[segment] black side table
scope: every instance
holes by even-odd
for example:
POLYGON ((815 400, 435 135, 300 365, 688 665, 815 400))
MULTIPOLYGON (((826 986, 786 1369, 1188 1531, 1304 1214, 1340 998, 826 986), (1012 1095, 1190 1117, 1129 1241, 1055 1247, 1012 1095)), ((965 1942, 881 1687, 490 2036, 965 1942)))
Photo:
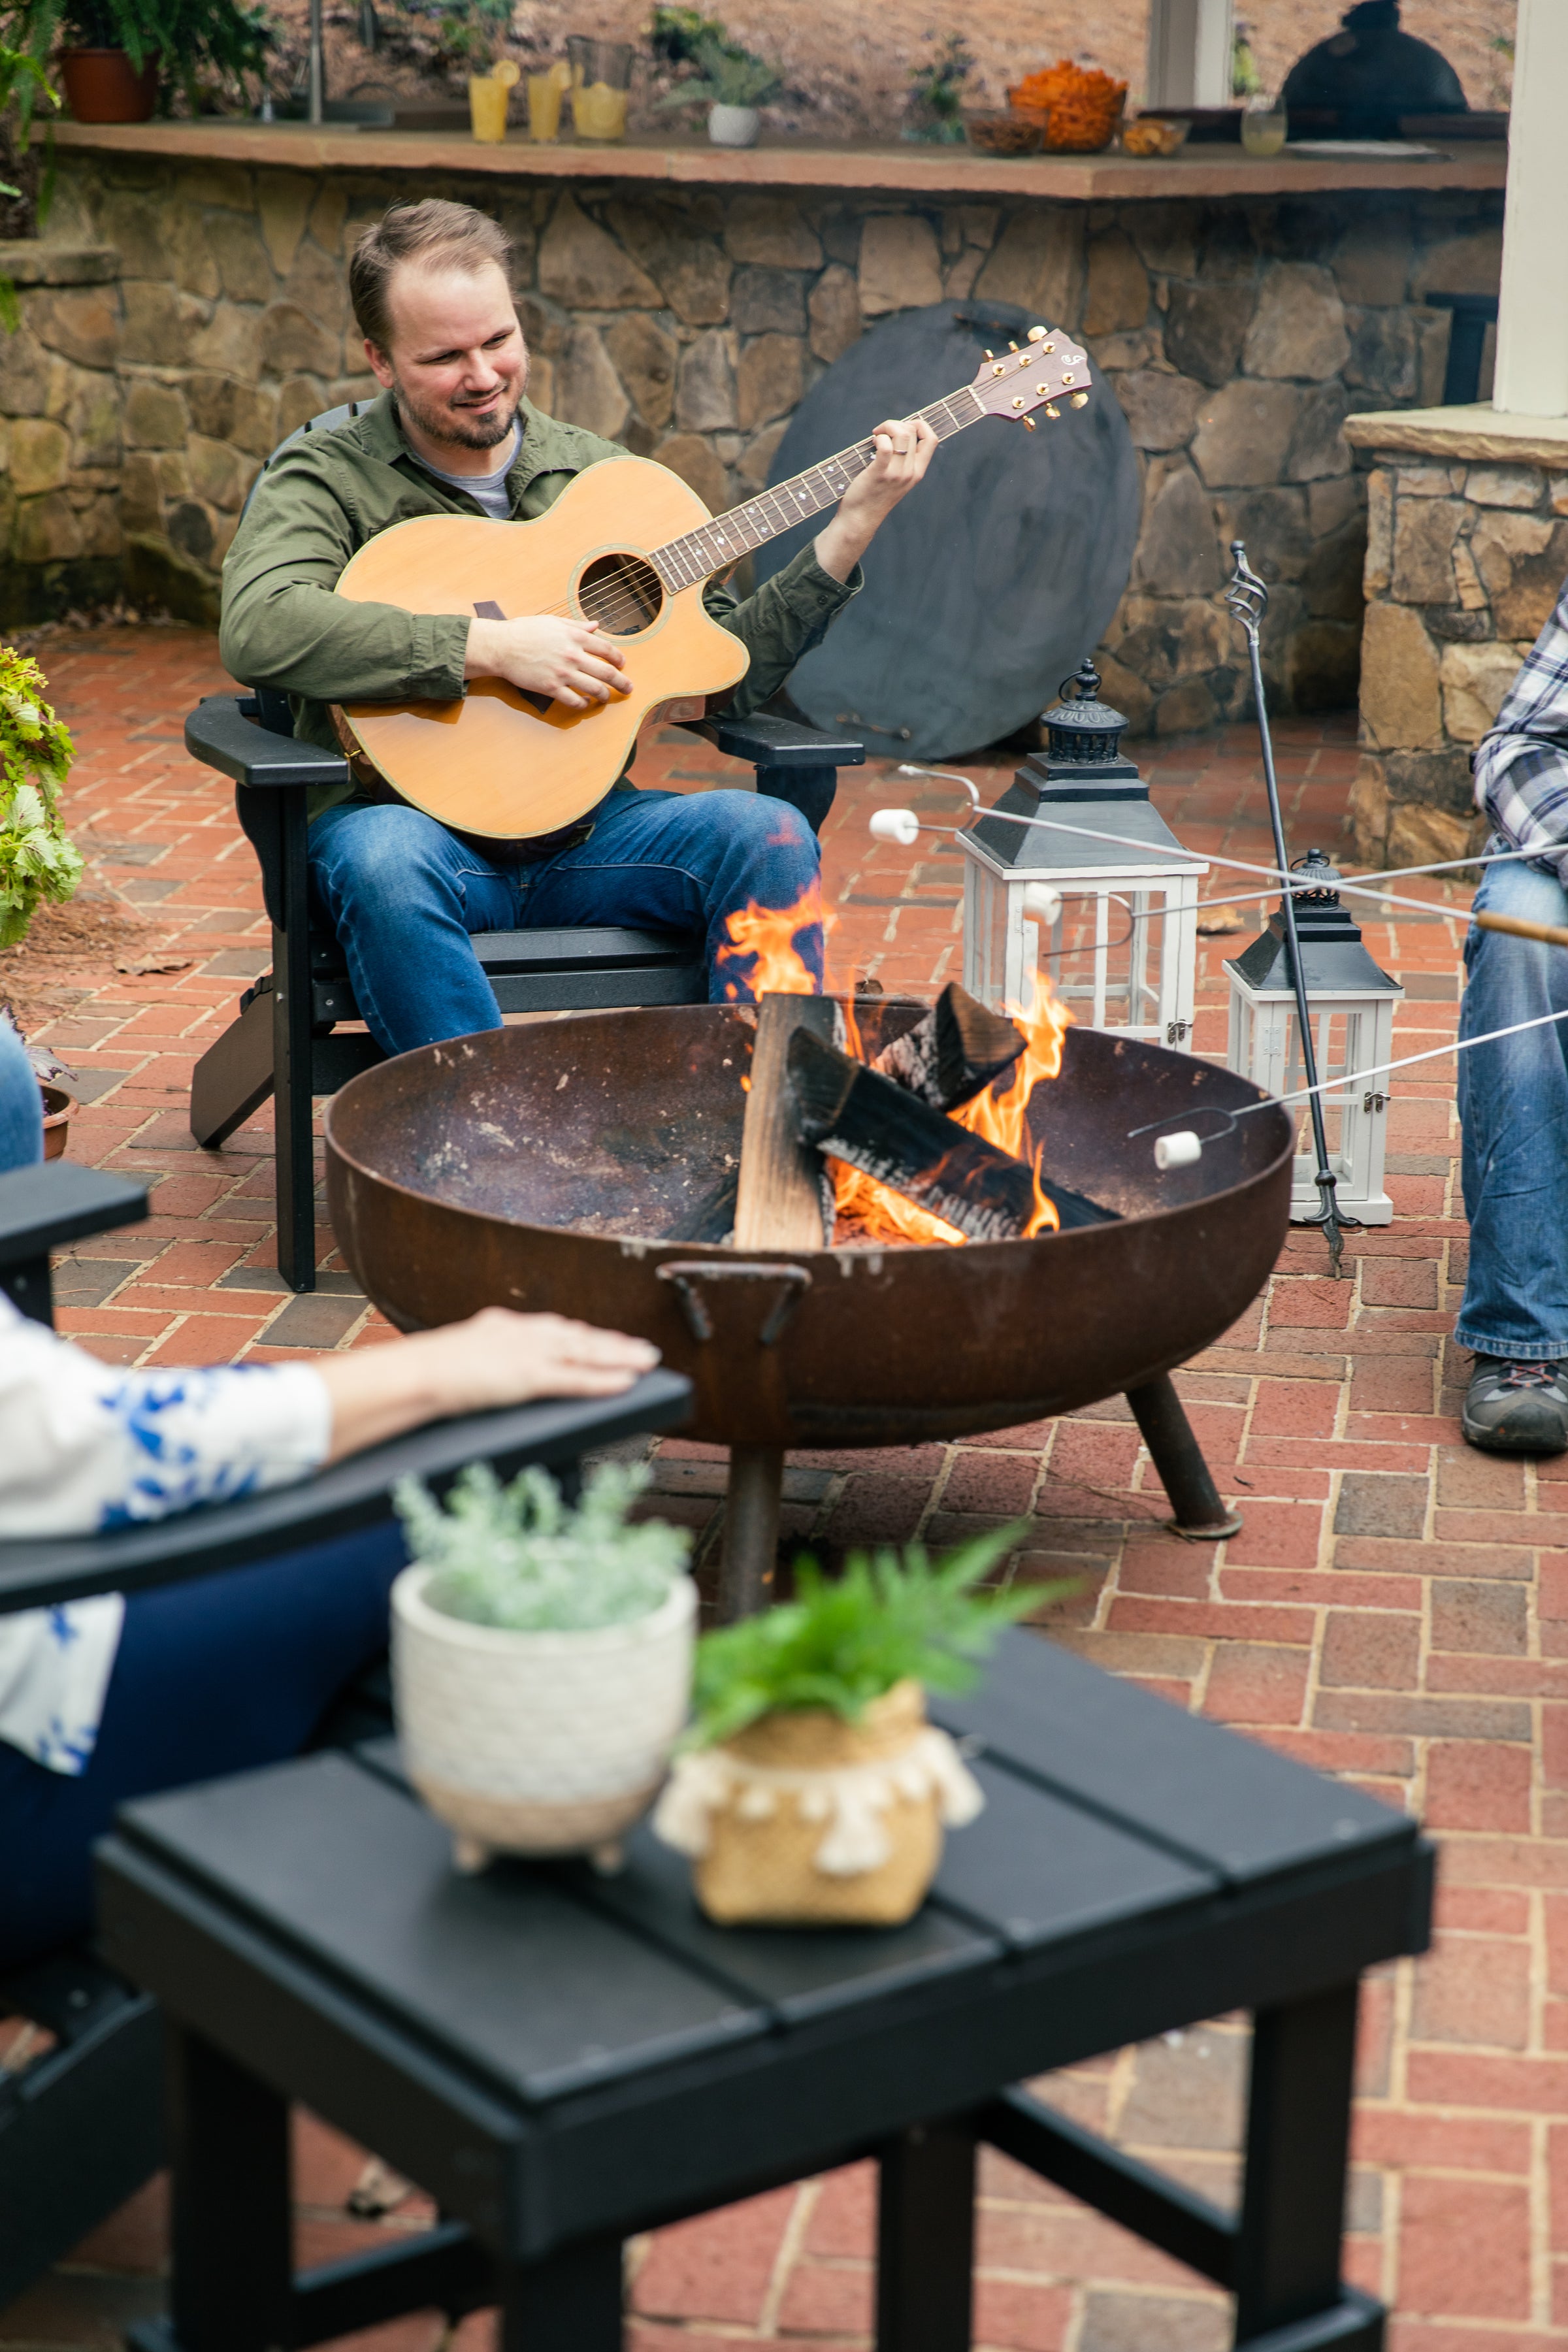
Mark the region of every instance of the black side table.
POLYGON ((626 2236, 870 2154, 881 2162, 877 2341, 881 2352, 965 2352, 970 2342, 975 2144, 985 2139, 1232 2291, 1247 2352, 1377 2352, 1384 2315, 1339 2277, 1358 1979, 1362 1970, 1427 1942, 1433 1854, 1410 1820, 1106 1675, 1033 1634, 1012 1633, 978 1696, 938 1710, 950 1729, 979 1738, 987 1811, 950 1842, 933 1900, 903 1930, 819 1933, 713 1929, 694 1910, 686 1864, 640 1832, 625 1874, 602 1882, 575 1864, 456 1876, 446 1832, 404 1790, 392 1748, 324 1756, 130 1807, 102 1851, 101 1927, 108 1957, 160 1999, 169 2021, 175 2251, 171 2321, 134 2331, 139 2352, 254 2352, 308 2346, 416 2308, 500 2305, 505 2352, 614 2352, 622 2341, 621 2242, 626 2236), (1236 2220, 1008 2086, 1049 2069, 1238 2007, 1255 2012, 1244 2194, 1236 2220), (286 2107, 295 2097, 417 2181, 439 2201, 442 2223, 405 2246, 292 2275, 286 2107))

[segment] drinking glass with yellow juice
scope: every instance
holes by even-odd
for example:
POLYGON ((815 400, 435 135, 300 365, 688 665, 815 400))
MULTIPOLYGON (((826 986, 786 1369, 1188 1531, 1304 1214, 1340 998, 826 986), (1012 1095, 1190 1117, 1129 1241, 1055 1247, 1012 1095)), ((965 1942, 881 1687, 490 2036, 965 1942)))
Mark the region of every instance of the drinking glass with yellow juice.
POLYGON ((520 78, 520 67, 511 59, 501 59, 488 77, 470 76, 468 82, 472 135, 476 141, 485 143, 503 142, 507 131, 509 103, 511 90, 520 78))
POLYGON ((571 86, 571 69, 563 60, 540 72, 531 72, 527 78, 527 90, 530 138, 536 142, 552 144, 559 139, 562 97, 571 86))

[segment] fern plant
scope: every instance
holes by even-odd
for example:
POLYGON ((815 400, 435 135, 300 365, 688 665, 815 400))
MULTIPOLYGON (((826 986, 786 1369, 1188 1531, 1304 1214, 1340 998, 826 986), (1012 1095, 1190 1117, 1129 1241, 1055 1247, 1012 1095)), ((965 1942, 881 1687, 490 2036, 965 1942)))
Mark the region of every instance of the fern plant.
POLYGON ((531 1465, 505 1487, 487 1465, 471 1465, 455 1482, 444 1508, 417 1479, 399 1481, 394 1497, 414 1559, 437 1570, 424 1593, 430 1607, 468 1622, 513 1631, 586 1631, 631 1622, 659 1609, 685 1566, 690 1533, 657 1520, 628 1525, 626 1514, 649 1478, 643 1466, 607 1464, 589 1474, 579 1506, 568 1506, 549 1473, 531 1465))
POLYGON ((766 103, 782 86, 782 70, 742 47, 705 31, 694 39, 689 53, 698 68, 696 78, 685 79, 668 91, 657 101, 661 108, 671 109, 696 104, 756 109, 766 103))
MULTIPOLYGON (((253 0, 22 0, 7 20, 12 34, 38 65, 46 65, 58 44, 122 48, 138 72, 155 55, 161 61, 159 110, 167 113, 173 89, 183 89, 192 115, 200 111, 202 69, 243 99, 246 74, 261 75, 277 37, 266 8, 253 0)), ((30 101, 25 92, 21 110, 24 131, 30 101)))
POLYGON ((824 1707, 852 1722, 901 1680, 911 1679, 932 1690, 952 1692, 967 1688, 1005 1625, 1072 1588, 1072 1582, 1018 1585, 984 1592, 975 1590, 987 1572, 1018 1540, 1024 1528, 1015 1525, 979 1537, 936 1565, 919 1544, 849 1556, 841 1578, 830 1581, 809 1557, 795 1562, 794 1601, 703 1636, 697 1648, 694 1723, 686 1742, 694 1748, 727 1739, 769 1712, 824 1707))
POLYGON ((36 663, 0 645, 0 950, 16 945, 25 937, 39 900, 68 901, 75 893, 84 863, 64 830, 58 811, 58 793, 75 751, 69 733, 45 699, 45 677, 36 663))

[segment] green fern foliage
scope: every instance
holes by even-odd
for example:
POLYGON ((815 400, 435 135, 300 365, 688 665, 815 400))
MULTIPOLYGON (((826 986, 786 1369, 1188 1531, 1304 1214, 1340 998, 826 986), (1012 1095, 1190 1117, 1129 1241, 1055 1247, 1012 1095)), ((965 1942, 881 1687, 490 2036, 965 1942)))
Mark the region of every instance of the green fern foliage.
POLYGON ((931 1690, 952 1692, 968 1687, 1004 1627, 1072 1587, 1026 1583, 983 1592, 975 1588, 1025 1531, 1017 1523, 976 1538, 935 1564, 921 1545, 849 1556, 841 1577, 830 1581, 809 1558, 795 1562, 794 1601, 703 1636, 699 1644, 695 1682, 696 1719, 687 1743, 697 1747, 724 1740, 771 1711, 824 1707, 851 1721, 901 1680, 913 1679, 931 1690))
POLYGON ((532 1465, 504 1487, 488 1465, 478 1464, 459 1474, 443 1507, 417 1479, 400 1480, 393 1496, 414 1559, 438 1570, 425 1591, 429 1606, 468 1622, 514 1631, 586 1631, 634 1622, 658 1610, 686 1564, 690 1533, 656 1520, 627 1524, 627 1514, 649 1478, 642 1465, 601 1465, 585 1481, 581 1503, 571 1507, 547 1472, 532 1465))
POLYGON ((58 813, 58 793, 75 751, 68 730, 56 717, 45 698, 46 680, 36 663, 0 645, 0 949, 15 946, 25 936, 39 900, 67 901, 75 894, 83 861, 66 834, 58 813))
MULTIPOLYGON (((262 74, 276 37, 267 8, 249 0, 22 0, 6 16, 7 30, 41 66, 47 63, 58 46, 121 47, 138 72, 152 56, 160 59, 160 111, 168 113, 171 93, 183 89, 192 115, 202 111, 202 78, 205 74, 244 100, 244 76, 262 74)), ((24 90, 19 106, 24 132, 32 98, 24 90)))

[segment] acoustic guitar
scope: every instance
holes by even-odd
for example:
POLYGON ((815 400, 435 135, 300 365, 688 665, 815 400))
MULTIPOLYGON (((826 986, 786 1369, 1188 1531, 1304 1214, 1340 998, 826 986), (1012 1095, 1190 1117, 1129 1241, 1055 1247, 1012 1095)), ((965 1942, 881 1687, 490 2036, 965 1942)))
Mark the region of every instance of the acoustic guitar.
MULTIPOLYGON (((505 618, 556 614, 594 621, 624 650, 630 693, 581 711, 497 679, 473 680, 460 700, 348 704, 342 714, 360 749, 401 798, 456 829, 495 838, 527 838, 569 825, 597 803, 623 771, 639 729, 654 710, 676 698, 720 695, 743 677, 749 659, 742 642, 708 617, 700 584, 764 542, 833 505, 877 454, 870 437, 715 518, 681 478, 654 461, 627 457, 580 473, 542 517, 519 524, 452 515, 417 518, 385 530, 355 553, 337 583, 338 594, 423 614, 505 618)), ((920 412, 942 440, 987 416, 1032 423, 1034 410, 1058 418, 1060 399, 1083 406, 1091 379, 1085 352, 1061 334, 1036 326, 1024 348, 987 356, 971 383, 920 412)))

